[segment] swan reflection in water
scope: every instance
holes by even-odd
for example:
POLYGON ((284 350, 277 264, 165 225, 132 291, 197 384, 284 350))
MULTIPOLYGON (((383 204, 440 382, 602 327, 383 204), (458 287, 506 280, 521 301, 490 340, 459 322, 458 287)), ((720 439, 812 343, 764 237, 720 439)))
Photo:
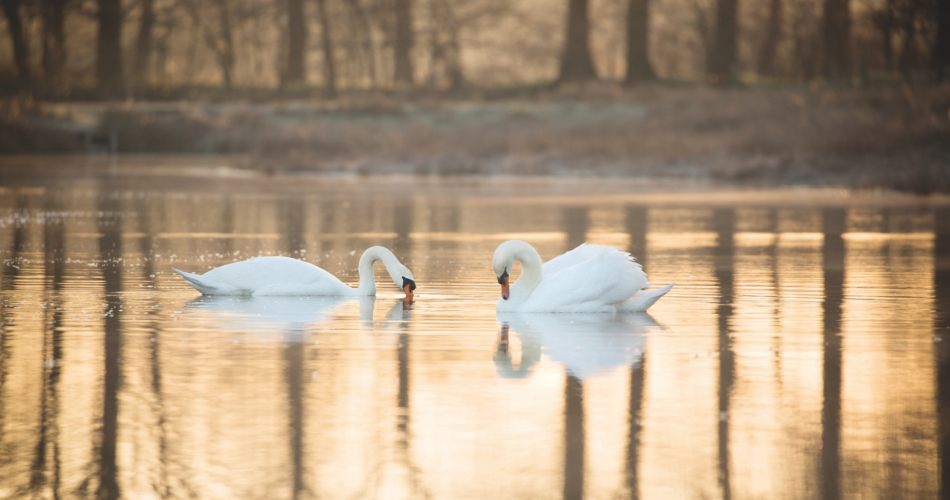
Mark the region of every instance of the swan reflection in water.
POLYGON ((358 302, 360 326, 371 329, 407 319, 413 304, 403 299, 395 301, 381 322, 374 322, 376 296, 348 297, 322 296, 310 297, 243 297, 202 295, 186 303, 185 311, 190 315, 214 322, 214 328, 239 333, 283 333, 290 341, 317 326, 343 314, 351 304, 358 302))
POLYGON ((497 313, 497 319, 502 324, 496 351, 493 357, 498 375, 504 378, 527 378, 543 352, 551 359, 563 365, 567 374, 580 380, 623 365, 636 366, 641 362, 645 347, 645 335, 650 329, 662 328, 648 313, 625 314, 621 315, 599 314, 502 313, 497 313), (515 368, 509 349, 509 333, 512 329, 517 333, 521 341, 521 363, 515 368))
POLYGON ((200 319, 212 322, 215 329, 248 334, 283 333, 290 340, 339 315, 351 304, 358 301, 360 319, 372 321, 375 303, 375 296, 355 297, 243 297, 202 295, 186 303, 184 312, 193 319, 200 319))

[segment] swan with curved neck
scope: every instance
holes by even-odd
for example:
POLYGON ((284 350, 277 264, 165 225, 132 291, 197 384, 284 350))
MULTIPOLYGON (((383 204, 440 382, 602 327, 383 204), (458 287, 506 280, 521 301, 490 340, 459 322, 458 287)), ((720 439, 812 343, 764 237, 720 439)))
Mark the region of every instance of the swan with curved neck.
POLYGON ((277 256, 259 257, 218 267, 202 275, 193 274, 174 269, 194 288, 207 295, 297 296, 371 296, 377 294, 373 266, 376 262, 382 262, 394 283, 406 293, 407 300, 411 300, 416 286, 411 272, 399 262, 393 253, 384 247, 374 246, 366 250, 361 257, 358 268, 360 279, 357 289, 352 288, 324 270, 312 264, 293 258, 277 256))
POLYGON ((519 240, 510 240, 499 245, 494 254, 492 265, 499 283, 503 287, 495 310, 505 312, 644 312, 672 288, 672 284, 656 290, 643 290, 651 285, 641 267, 629 254, 612 247, 584 244, 543 264, 540 255, 530 244, 519 240), (521 263, 522 271, 519 279, 510 285, 509 280, 515 260, 521 263))

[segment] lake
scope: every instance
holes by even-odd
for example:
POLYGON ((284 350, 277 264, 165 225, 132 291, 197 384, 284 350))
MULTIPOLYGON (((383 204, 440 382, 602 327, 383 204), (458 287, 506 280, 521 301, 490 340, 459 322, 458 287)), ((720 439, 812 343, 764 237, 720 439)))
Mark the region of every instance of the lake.
POLYGON ((0 497, 199 498, 657 498, 936 498, 947 491, 950 422, 950 199, 824 189, 763 190, 611 179, 372 177, 273 177, 216 166, 93 164, 60 159, 39 167, 31 160, 0 172, 0 497), (508 239, 525 239, 547 260, 584 242, 616 246, 633 253, 654 285, 677 284, 645 315, 495 315, 500 288, 490 266, 494 247, 508 239), (256 255, 286 255, 315 263, 355 287, 359 255, 372 244, 390 248, 413 273, 418 287, 411 305, 378 264, 376 299, 202 297, 170 269, 198 272, 256 255))

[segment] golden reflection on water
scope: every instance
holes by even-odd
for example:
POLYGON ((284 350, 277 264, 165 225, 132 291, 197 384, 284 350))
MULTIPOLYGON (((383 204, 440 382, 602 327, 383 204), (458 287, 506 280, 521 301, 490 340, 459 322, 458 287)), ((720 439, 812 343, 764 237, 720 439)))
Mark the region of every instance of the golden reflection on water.
POLYGON ((535 197, 519 201, 473 195, 448 198, 417 192, 407 197, 355 192, 279 193, 253 189, 193 192, 128 187, 0 189, 0 497, 397 498, 799 498, 934 497, 940 493, 947 426, 938 417, 950 401, 946 345, 949 278, 947 210, 940 205, 836 204, 816 196, 816 207, 748 202, 704 204, 700 196, 667 197, 657 208, 629 199, 535 197), (644 265, 653 284, 678 283, 647 315, 620 318, 564 315, 495 316, 496 287, 488 262, 498 242, 515 237, 528 240, 546 260, 585 241, 630 249, 644 265), (406 307, 379 268, 380 296, 374 300, 323 298, 201 298, 171 271, 171 266, 197 272, 255 255, 289 254, 315 263, 353 284, 362 249, 373 244, 388 246, 412 270, 419 286, 416 303, 406 307))

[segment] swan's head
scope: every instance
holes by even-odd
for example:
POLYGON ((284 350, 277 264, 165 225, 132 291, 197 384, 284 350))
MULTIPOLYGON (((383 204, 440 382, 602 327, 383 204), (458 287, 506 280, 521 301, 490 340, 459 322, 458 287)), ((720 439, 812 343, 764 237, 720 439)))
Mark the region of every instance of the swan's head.
MULTIPOLYGON (((417 288, 411 272, 406 266, 402 265, 391 251, 381 246, 373 246, 366 250, 360 260, 361 283, 360 288, 364 287, 362 281, 364 273, 371 282, 373 276, 372 267, 375 262, 382 261, 393 282, 398 287, 404 290, 407 300, 411 301, 413 297, 413 291, 417 288)), ((370 289, 375 293, 375 283, 370 283, 370 289)))
POLYGON ((492 263, 498 282, 502 288, 501 295, 504 300, 509 299, 509 276, 512 270, 515 255, 514 248, 520 242, 516 240, 512 240, 503 243, 497 248, 494 254, 492 263))
POLYGON ((411 271, 406 267, 399 263, 398 265, 387 268, 393 281, 396 285, 405 291, 407 300, 411 301, 413 298, 413 293, 416 287, 411 271))

